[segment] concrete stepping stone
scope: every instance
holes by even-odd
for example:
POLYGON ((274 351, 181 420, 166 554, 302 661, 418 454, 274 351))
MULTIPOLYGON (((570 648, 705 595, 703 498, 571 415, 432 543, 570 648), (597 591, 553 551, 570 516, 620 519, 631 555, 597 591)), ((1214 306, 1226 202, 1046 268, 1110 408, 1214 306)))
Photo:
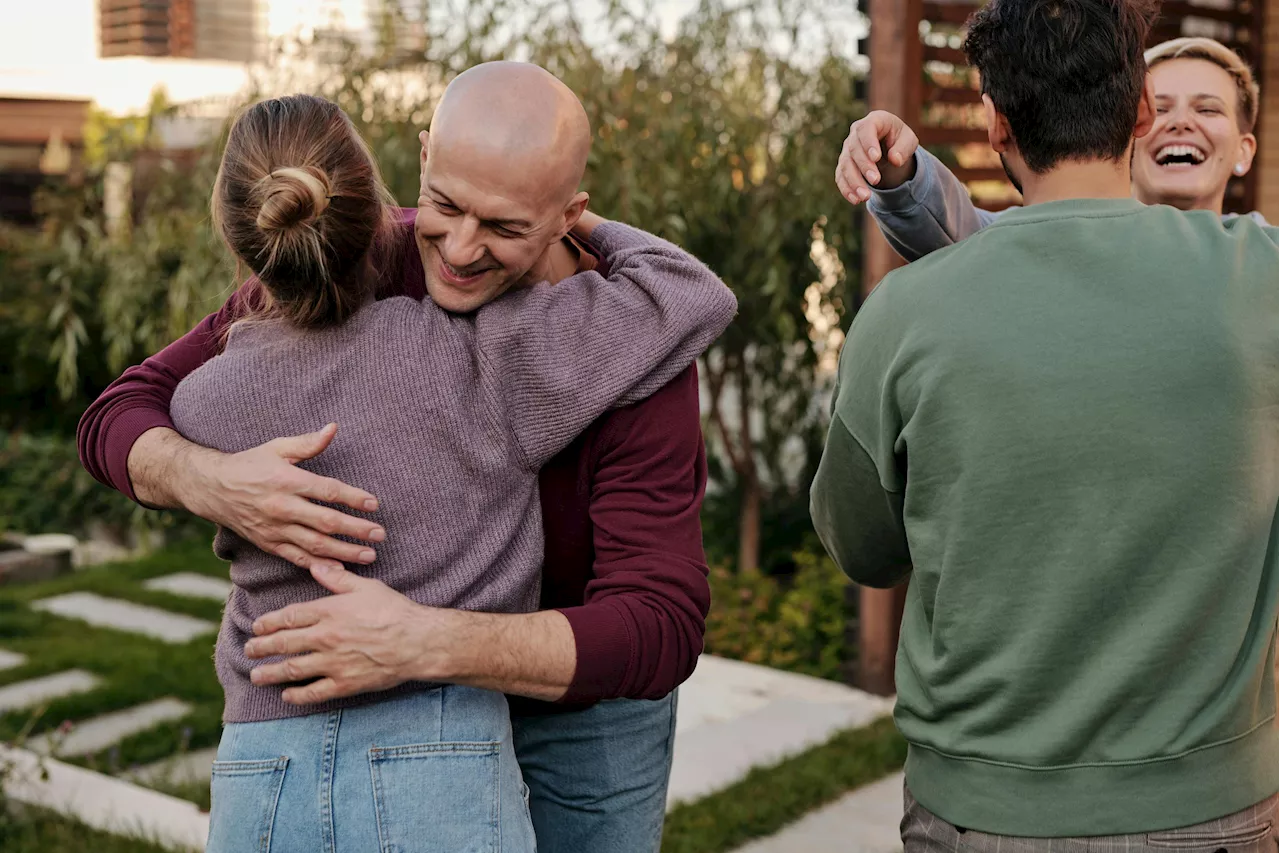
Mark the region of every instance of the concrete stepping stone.
POLYGON ((179 785, 202 781, 207 782, 211 779, 212 767, 217 755, 217 747, 211 747, 206 749, 194 750, 167 758, 132 770, 124 774, 127 778, 144 785, 179 785))
POLYGON ((147 590, 162 591, 177 595, 225 601, 234 586, 227 580, 190 572, 181 572, 148 580, 143 585, 147 590))
POLYGON ((35 601, 30 606, 34 609, 69 618, 79 619, 92 625, 141 634, 170 643, 184 643, 204 634, 215 632, 218 626, 208 621, 122 600, 109 598, 88 592, 75 592, 35 601))
POLYGON ((32 739, 27 748, 40 754, 54 754, 59 757, 87 755, 108 748, 130 736, 147 730, 162 722, 179 719, 190 713, 192 705, 174 698, 163 698, 130 708, 101 715, 76 724, 65 737, 47 735, 32 739))
POLYGON ((73 669, 8 685, 0 689, 0 713, 31 707, 63 696, 90 691, 99 685, 100 679, 91 673, 81 670, 73 669))
POLYGON ((895 853, 901 851, 900 824, 903 814, 903 773, 896 773, 879 781, 855 790, 828 805, 814 811, 774 835, 751 843, 739 849, 736 853, 804 853, 839 850, 843 853, 895 853))
POLYGON ((95 828, 132 837, 141 837, 170 848, 192 851, 203 850, 209 831, 209 817, 193 803, 136 785, 126 780, 67 764, 51 758, 42 759, 30 751, 15 749, 0 743, 0 764, 10 769, 3 781, 6 796, 13 801, 55 810, 72 816, 95 828))
POLYGON ((0 649, 0 670, 14 668, 22 665, 26 663, 27 657, 21 654, 2 649, 0 649))

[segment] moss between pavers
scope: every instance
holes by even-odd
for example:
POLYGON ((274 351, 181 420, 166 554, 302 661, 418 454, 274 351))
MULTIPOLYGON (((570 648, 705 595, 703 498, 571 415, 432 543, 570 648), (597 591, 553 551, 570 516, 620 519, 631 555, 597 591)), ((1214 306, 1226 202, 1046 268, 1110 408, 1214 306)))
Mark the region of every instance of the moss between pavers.
POLYGON ((839 733, 825 743, 772 766, 756 768, 733 786, 694 802, 678 806, 667 815, 661 853, 726 853, 752 840, 772 835, 810 812, 833 801, 853 789, 874 782, 901 768, 906 758, 907 746, 888 717, 868 726, 839 733))

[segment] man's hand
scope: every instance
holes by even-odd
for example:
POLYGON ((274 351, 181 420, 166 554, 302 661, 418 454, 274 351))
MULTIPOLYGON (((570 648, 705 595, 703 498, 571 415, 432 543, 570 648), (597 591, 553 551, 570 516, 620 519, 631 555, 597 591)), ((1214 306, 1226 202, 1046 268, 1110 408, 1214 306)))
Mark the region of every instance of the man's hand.
POLYGON ((414 602, 380 582, 345 571, 315 569, 312 577, 335 595, 283 608, 259 617, 252 626, 256 636, 245 644, 246 655, 252 660, 287 654, 295 657, 254 668, 250 678, 259 686, 314 680, 307 685, 286 688, 281 697, 292 704, 306 704, 391 688, 407 681, 449 682, 547 700, 562 698, 573 679, 577 663, 575 639, 569 621, 558 611, 518 614, 494 614, 428 607, 414 602))
POLYGON ((190 443, 171 430, 155 429, 143 434, 129 455, 129 471, 140 500, 150 505, 182 507, 203 518, 225 526, 259 548, 305 568, 342 568, 342 561, 367 564, 377 559, 371 546, 340 541, 337 535, 374 543, 385 540, 385 531, 376 522, 351 516, 312 501, 321 501, 367 512, 377 510, 377 499, 367 492, 296 467, 298 462, 317 456, 330 445, 338 429, 332 423, 318 432, 275 440, 240 453, 225 454, 190 443))
POLYGON ((915 170, 915 152, 919 145, 918 137, 899 117, 884 111, 874 111, 852 124, 838 161, 835 175, 836 183, 844 197, 854 204, 867 201, 871 196, 871 186, 881 189, 892 189, 913 178, 915 170))
POLYGON ((341 570, 314 570, 313 577, 336 595, 282 608, 258 618, 253 625, 255 635, 244 647, 250 660, 280 655, 295 655, 285 660, 256 667, 251 674, 253 684, 264 685, 316 680, 284 690, 281 698, 292 704, 310 704, 347 696, 392 688, 406 681, 423 679, 428 672, 433 680, 442 680, 448 670, 438 656, 432 657, 431 627, 448 634, 447 622, 454 611, 423 607, 378 581, 341 570))

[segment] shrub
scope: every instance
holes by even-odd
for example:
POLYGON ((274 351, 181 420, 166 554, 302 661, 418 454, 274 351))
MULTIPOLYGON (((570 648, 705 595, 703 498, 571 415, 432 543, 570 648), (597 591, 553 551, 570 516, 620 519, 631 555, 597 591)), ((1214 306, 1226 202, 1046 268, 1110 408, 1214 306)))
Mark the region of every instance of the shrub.
POLYGON ((57 436, 0 431, 0 531, 17 531, 27 534, 58 532, 83 536, 93 522, 97 522, 122 539, 139 532, 173 528, 182 533, 194 532, 196 521, 184 514, 150 512, 135 504, 123 495, 100 485, 80 465, 74 440, 57 436))
POLYGON ((758 571, 737 573, 720 564, 711 569, 712 606, 707 625, 706 651, 717 655, 834 680, 842 680, 849 653, 846 638, 847 624, 853 615, 846 596, 848 580, 818 546, 795 552, 796 572, 788 577, 770 577, 758 571))

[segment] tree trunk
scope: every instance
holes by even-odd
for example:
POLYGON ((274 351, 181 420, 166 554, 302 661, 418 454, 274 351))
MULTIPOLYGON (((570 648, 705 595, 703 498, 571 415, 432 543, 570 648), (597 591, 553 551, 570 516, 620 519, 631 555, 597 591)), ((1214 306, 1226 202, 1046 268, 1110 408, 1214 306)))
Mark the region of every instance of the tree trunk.
POLYGON ((755 478, 744 478, 741 482, 742 492, 740 500, 739 529, 739 544, 738 567, 739 572, 753 572, 759 569, 761 512, 761 490, 755 478))
POLYGON ((741 490, 739 522, 739 549, 738 572, 753 572, 759 570, 760 554, 760 537, 762 496, 751 429, 751 418, 752 412, 749 375, 746 355, 744 352, 737 362, 737 380, 739 395, 739 415, 740 457, 737 474, 741 490))

